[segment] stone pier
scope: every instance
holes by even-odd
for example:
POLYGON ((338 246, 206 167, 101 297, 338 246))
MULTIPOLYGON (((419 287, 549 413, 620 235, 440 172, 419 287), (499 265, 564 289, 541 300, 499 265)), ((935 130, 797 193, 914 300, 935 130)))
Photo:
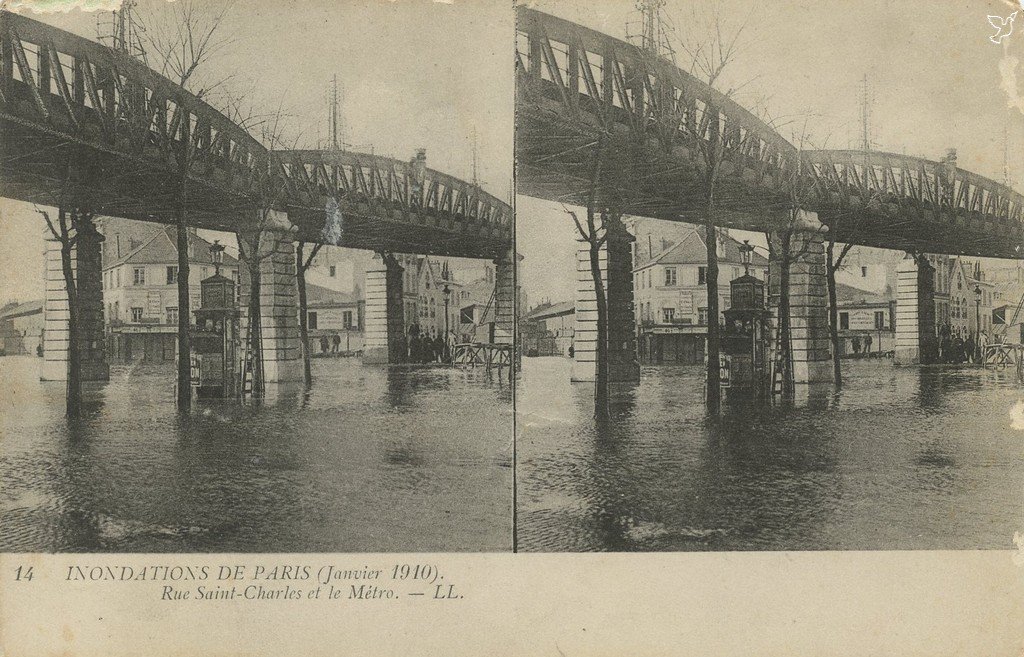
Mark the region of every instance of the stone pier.
MULTIPOLYGON (((639 382, 639 366, 636 356, 636 339, 633 303, 632 238, 618 218, 607 219, 608 238, 600 249, 599 263, 608 303, 608 336, 609 382, 639 382)), ((575 318, 574 357, 572 368, 572 381, 585 382, 596 380, 597 364, 596 358, 597 338, 597 302, 590 260, 590 244, 580 238, 577 253, 577 285, 575 318)))
MULTIPOLYGON (((303 376, 299 328, 294 233, 285 213, 271 210, 263 223, 264 229, 258 234, 243 235, 245 254, 257 252, 260 277, 260 290, 261 338, 265 383, 274 383, 302 380, 303 376)), ((240 303, 242 314, 240 333, 243 341, 242 350, 248 333, 248 307, 251 287, 248 271, 244 268, 240 272, 240 303)))
MULTIPOLYGON (((71 259, 78 297, 79 315, 78 326, 82 381, 103 381, 109 379, 109 366, 106 357, 104 325, 101 250, 102 236, 89 220, 84 223, 71 254, 71 259)), ((40 380, 66 381, 68 376, 69 314, 68 300, 61 259, 61 244, 47 230, 45 248, 45 281, 43 359, 40 380)))
POLYGON ((934 292, 934 269, 924 256, 914 257, 909 255, 897 265, 897 299, 895 325, 895 354, 894 361, 899 364, 910 364, 933 363, 937 358, 934 292))
POLYGON ((375 254, 365 276, 365 327, 363 357, 363 362, 369 364, 391 364, 405 362, 407 353, 405 337, 403 297, 403 268, 392 254, 375 254))
MULTIPOLYGON (((828 304, 826 260, 824 247, 825 233, 814 212, 800 211, 795 229, 790 237, 790 252, 793 259, 789 267, 789 295, 794 384, 832 383, 833 379, 828 321, 828 304)), ((771 348, 773 360, 777 349, 782 255, 782 241, 778 233, 773 233, 771 255, 769 262, 769 306, 772 313, 771 348)))
POLYGON ((495 268, 494 327, 494 343, 499 344, 515 344, 516 291, 515 262, 514 254, 511 252, 505 256, 494 260, 495 268))

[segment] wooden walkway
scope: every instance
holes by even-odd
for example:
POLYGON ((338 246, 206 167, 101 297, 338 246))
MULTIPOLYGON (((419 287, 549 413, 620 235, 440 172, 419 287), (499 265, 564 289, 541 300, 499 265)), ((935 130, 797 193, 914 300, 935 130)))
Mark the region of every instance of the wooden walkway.
POLYGON ((513 348, 512 344, 476 343, 462 343, 454 345, 452 362, 454 366, 473 369, 479 366, 485 368, 489 374, 492 368, 497 368, 499 376, 503 376, 503 368, 507 368, 509 381, 514 378, 513 348))

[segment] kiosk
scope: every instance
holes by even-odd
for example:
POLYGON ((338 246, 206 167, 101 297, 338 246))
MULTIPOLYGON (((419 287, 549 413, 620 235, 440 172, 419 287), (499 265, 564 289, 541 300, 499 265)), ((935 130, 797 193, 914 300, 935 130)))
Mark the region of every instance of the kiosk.
MULTIPOLYGON (((731 296, 731 308, 724 311, 725 325, 722 335, 723 372, 722 381, 729 394, 735 392, 756 396, 766 395, 769 391, 770 369, 768 365, 768 343, 770 316, 765 300, 765 282, 749 274, 749 267, 746 267, 746 273, 730 282, 731 296)), ((745 256, 754 248, 747 245, 747 251, 740 247, 745 256)))
POLYGON ((239 331, 239 313, 235 298, 235 282, 219 273, 224 247, 216 241, 210 248, 215 266, 215 275, 201 281, 201 305, 194 313, 196 320, 191 333, 191 358, 192 386, 198 398, 223 398, 235 396, 237 387, 236 356, 239 331))

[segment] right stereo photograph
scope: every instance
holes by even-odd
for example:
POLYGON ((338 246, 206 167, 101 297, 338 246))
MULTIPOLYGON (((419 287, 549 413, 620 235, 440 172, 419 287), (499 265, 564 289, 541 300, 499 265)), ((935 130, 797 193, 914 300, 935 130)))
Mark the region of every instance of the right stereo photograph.
POLYGON ((989 14, 1011 14, 1010 2, 731 2, 660 0, 578 2, 541 0, 516 7, 516 248, 519 255, 518 337, 523 366, 516 385, 516 550, 526 552, 799 550, 965 550, 1013 548, 1013 529, 1022 526, 1024 398, 1024 195, 1024 101, 1016 93, 1024 40, 1013 41, 989 14))

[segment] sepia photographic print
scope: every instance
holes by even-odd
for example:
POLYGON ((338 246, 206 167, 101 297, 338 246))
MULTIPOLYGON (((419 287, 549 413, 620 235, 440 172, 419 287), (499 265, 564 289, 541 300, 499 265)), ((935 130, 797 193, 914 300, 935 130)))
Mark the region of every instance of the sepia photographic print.
POLYGON ((641 656, 1021 655, 1024 642, 1024 0, 0 0, 0 656, 360 655, 641 656))
POLYGON ((520 318, 523 368, 517 394, 517 548, 528 551, 1009 549, 1021 520, 1024 463, 1020 449, 1024 274, 1020 266, 1024 120, 1017 82, 1020 37, 1006 34, 1017 7, 1009 3, 841 2, 699 2, 644 0, 634 3, 532 2, 517 8, 517 235, 525 315, 520 318))
POLYGON ((3 11, 2 206, 0 261, 3 498, 1 547, 7 551, 192 552, 499 551, 512 549, 512 414, 510 373, 514 293, 512 249, 512 13, 502 6, 323 2, 263 3, 128 0, 112 11, 41 14, 3 11))

